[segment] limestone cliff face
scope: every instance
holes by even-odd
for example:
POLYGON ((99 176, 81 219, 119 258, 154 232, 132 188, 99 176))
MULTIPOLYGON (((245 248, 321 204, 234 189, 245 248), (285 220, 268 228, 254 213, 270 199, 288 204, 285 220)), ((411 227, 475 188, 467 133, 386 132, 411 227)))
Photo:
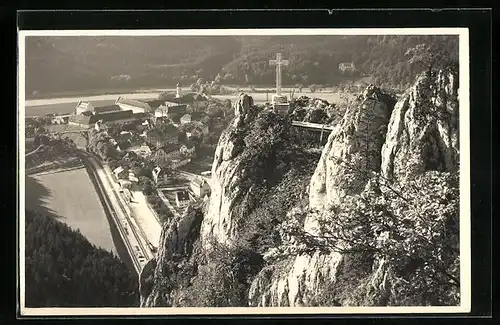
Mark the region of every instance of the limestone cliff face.
POLYGON ((428 170, 451 171, 458 169, 459 157, 458 131, 459 127, 458 78, 456 74, 451 71, 445 71, 441 70, 430 78, 427 74, 422 75, 415 84, 396 105, 389 123, 389 130, 381 153, 382 159, 381 170, 386 177, 400 179, 428 170))
POLYGON ((380 150, 383 144, 387 125, 392 108, 392 103, 382 101, 371 93, 366 93, 359 106, 352 107, 346 111, 342 123, 331 134, 323 151, 315 172, 311 180, 309 198, 310 196, 310 207, 320 209, 331 203, 338 203, 347 195, 352 195, 360 192, 366 184, 366 176, 364 172, 378 171, 380 167, 380 150))
MULTIPOLYGON (((323 151, 310 185, 310 209, 323 210, 333 203, 341 203, 344 198, 358 194, 365 189, 370 172, 379 172, 388 177, 408 177, 427 170, 453 171, 458 167, 458 87, 456 74, 449 71, 439 71, 431 76, 423 75, 417 79, 415 85, 404 94, 394 106, 395 101, 375 87, 371 86, 364 92, 359 105, 348 108, 341 123, 331 134, 323 151)), ((336 277, 344 261, 344 255, 337 253, 323 253, 318 251, 309 255, 301 254, 292 256, 281 262, 265 267, 253 281, 249 294, 249 302, 251 306, 311 306, 313 298, 325 288, 335 284, 336 277)), ((374 259, 367 290, 375 299, 373 304, 383 303, 389 293, 388 264, 382 259, 374 259)), ((303 228, 310 233, 317 234, 317 216, 322 214, 307 214, 303 228)))
MULTIPOLYGON (((383 101, 375 95, 382 92, 377 88, 368 88, 372 91, 365 94, 357 106, 350 107, 346 112, 342 121, 330 135, 311 180, 309 192, 309 206, 313 209, 323 209, 332 203, 340 203, 345 196, 354 195, 362 191, 366 185, 366 172, 380 170, 380 151, 383 144, 386 128, 394 101, 389 100, 383 101)), ((337 253, 323 253, 318 251, 310 255, 300 255, 290 258, 284 263, 274 268, 274 272, 263 272, 256 278, 251 287, 249 295, 251 306, 310 306, 313 298, 320 293, 326 283, 336 282, 336 274, 343 261, 342 255, 337 253)), ((304 229, 311 233, 316 233, 316 214, 307 216, 304 222, 304 229)))
POLYGON ((191 257, 194 244, 199 239, 199 231, 203 215, 202 211, 195 208, 190 207, 187 212, 178 219, 164 223, 160 239, 159 249, 156 258, 148 262, 141 273, 139 286, 141 307, 156 307, 163 306, 167 307, 175 304, 175 292, 178 285, 175 274, 176 268, 176 263, 180 263, 191 257))
POLYGON ((211 196, 207 214, 204 218, 201 229, 201 238, 202 244, 205 248, 209 246, 211 240, 215 240, 220 243, 229 244, 236 234, 237 229, 234 218, 236 199, 244 194, 239 186, 245 172, 240 165, 242 163, 240 153, 244 150, 245 146, 243 138, 245 125, 251 118, 253 106, 253 98, 243 94, 234 105, 235 113, 235 118, 232 124, 224 131, 219 140, 212 167, 211 196))

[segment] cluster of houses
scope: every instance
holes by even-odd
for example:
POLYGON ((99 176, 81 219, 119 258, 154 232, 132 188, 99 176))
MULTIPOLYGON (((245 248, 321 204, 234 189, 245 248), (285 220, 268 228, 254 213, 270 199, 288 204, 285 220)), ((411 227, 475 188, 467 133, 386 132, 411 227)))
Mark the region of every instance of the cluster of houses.
POLYGON ((94 107, 92 103, 87 101, 81 101, 77 103, 74 114, 69 117, 68 124, 76 125, 85 128, 90 128, 100 121, 102 123, 125 124, 134 121, 141 121, 146 124, 152 123, 155 124, 173 121, 174 124, 184 124, 192 122, 192 117, 190 113, 199 111, 207 108, 209 103, 209 98, 205 95, 194 93, 181 94, 181 88, 178 83, 176 94, 166 95, 162 99, 144 100, 127 99, 123 97, 119 97, 114 104, 102 106, 94 107))
MULTIPOLYGON (((169 153, 182 155, 183 159, 176 157, 168 157, 174 168, 182 166, 191 160, 183 158, 195 158, 195 146, 191 140, 209 134, 208 124, 193 120, 192 114, 201 116, 200 112, 208 107, 209 99, 204 95, 193 93, 181 94, 181 88, 178 83, 176 93, 163 95, 161 99, 147 100, 136 100, 119 97, 113 105, 95 107, 91 102, 81 101, 76 106, 75 113, 70 116, 68 123, 85 128, 93 127, 99 131, 105 128, 107 124, 116 124, 121 125, 140 121, 146 128, 143 133, 139 135, 147 145, 134 145, 128 136, 127 151, 133 151, 138 155, 144 158, 149 157, 152 153, 151 149, 156 149, 155 151, 165 150, 169 153), (189 124, 189 128, 185 129, 186 140, 184 144, 179 143, 179 126, 189 124), (156 127, 161 125, 161 131, 156 127)), ((119 151, 125 149, 120 147, 120 143, 114 139, 110 139, 111 144, 119 151)), ((122 131, 120 137, 123 141, 125 133, 131 133, 128 131, 122 131)))
MULTIPOLYGON (((191 196, 202 198, 206 198, 210 196, 211 189, 209 184, 204 178, 200 177, 196 177, 191 179, 188 186, 175 190, 175 205, 179 208, 183 208, 187 206, 191 200, 191 196)), ((152 173, 155 183, 162 181, 166 182, 168 179, 168 174, 158 166, 154 168, 152 173)))
POLYGON ((130 188, 131 186, 139 181, 138 179, 133 172, 125 170, 123 167, 120 166, 113 170, 113 173, 118 180, 119 185, 123 188, 126 189, 130 188))

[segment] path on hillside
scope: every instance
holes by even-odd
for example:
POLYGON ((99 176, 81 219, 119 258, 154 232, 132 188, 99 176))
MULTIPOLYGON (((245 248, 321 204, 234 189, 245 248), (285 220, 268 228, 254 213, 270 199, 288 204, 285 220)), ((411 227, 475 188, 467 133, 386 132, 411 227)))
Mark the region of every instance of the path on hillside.
POLYGON ((44 145, 43 144, 41 145, 35 149, 30 152, 25 154, 25 157, 27 157, 37 152, 42 148, 43 148, 44 145))

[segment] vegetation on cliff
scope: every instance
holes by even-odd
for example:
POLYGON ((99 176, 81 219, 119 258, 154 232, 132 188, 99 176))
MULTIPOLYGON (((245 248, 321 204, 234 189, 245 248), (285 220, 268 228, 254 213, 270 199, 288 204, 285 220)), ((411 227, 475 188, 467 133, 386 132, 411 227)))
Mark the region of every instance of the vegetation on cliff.
POLYGON ((89 243, 82 234, 51 218, 28 210, 25 216, 25 299, 27 307, 136 307, 139 302, 137 288, 137 276, 130 270, 114 255, 89 243))
POLYGON ((355 267, 359 270, 370 270, 359 277, 353 276, 352 266, 345 268, 341 274, 350 274, 349 281, 339 280, 330 293, 337 292, 335 299, 346 305, 393 305, 420 306, 455 305, 459 304, 460 283, 459 268, 459 204, 458 175, 432 171, 416 176, 414 180, 398 184, 390 184, 379 175, 371 177, 369 184, 361 194, 347 199, 340 204, 331 205, 328 210, 308 212, 323 214, 318 220, 318 235, 303 230, 304 216, 300 214, 294 215, 282 225, 280 230, 288 234, 288 241, 267 257, 272 260, 293 255, 313 252, 319 249, 325 252, 338 252, 346 254, 350 261, 356 260, 360 263, 355 267), (366 292, 374 259, 384 260, 391 269, 390 275, 392 282, 391 295, 383 296, 366 292), (350 290, 343 290, 356 283, 350 290))

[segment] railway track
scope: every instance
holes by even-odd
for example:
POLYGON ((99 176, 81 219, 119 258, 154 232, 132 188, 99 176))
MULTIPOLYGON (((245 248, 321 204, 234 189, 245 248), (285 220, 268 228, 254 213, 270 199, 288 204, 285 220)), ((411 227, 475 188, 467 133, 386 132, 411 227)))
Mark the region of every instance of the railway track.
POLYGON ((95 167, 88 159, 86 163, 89 166, 92 174, 91 176, 94 178, 97 185, 99 191, 102 195, 105 207, 108 212, 111 216, 115 223, 125 245, 137 274, 140 274, 142 267, 135 254, 132 245, 127 238, 127 233, 123 225, 120 221, 113 206, 112 205, 100 178, 95 167))
POLYGON ((124 241, 138 275, 147 261, 141 262, 138 253, 143 256, 149 259, 152 258, 152 252, 144 246, 137 228, 139 228, 129 215, 127 210, 121 201, 119 195, 113 186, 112 180, 110 180, 103 167, 97 159, 90 154, 82 151, 83 156, 87 157, 88 162, 96 179, 99 188, 105 199, 107 207, 115 222, 123 240, 124 241), (114 207, 111 199, 106 188, 103 183, 105 180, 108 184, 108 188, 111 187, 111 191, 114 198, 115 204, 118 207, 114 207), (133 238, 130 234, 126 228, 130 228, 133 238), (121 215, 121 219, 117 212, 117 208, 118 208, 121 215), (136 242, 138 250, 133 247, 136 242), (135 243, 131 243, 130 239, 134 239, 135 243), (102 171, 100 176, 98 170, 102 171))

